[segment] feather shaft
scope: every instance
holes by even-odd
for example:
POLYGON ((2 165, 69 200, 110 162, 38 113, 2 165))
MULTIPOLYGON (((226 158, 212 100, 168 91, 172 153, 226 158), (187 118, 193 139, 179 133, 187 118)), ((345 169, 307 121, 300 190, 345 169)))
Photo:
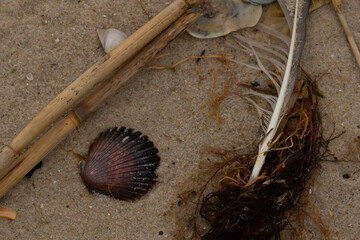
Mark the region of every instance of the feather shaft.
POLYGON ((259 152, 251 175, 250 180, 258 177, 264 164, 267 153, 270 149, 270 145, 277 131, 276 131, 281 119, 285 99, 287 95, 289 83, 290 82, 292 65, 294 56, 296 38, 298 17, 298 10, 299 0, 297 0, 296 3, 292 32, 290 46, 286 68, 278 99, 268 127, 266 136, 263 140, 259 147, 259 152))

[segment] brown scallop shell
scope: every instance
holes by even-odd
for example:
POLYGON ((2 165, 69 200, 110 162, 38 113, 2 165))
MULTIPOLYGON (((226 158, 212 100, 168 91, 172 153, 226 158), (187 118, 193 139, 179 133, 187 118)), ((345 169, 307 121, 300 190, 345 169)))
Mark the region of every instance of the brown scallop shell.
POLYGON ((87 159, 81 165, 81 176, 84 183, 87 188, 93 191, 109 195, 122 200, 133 200, 143 195, 148 192, 155 182, 157 177, 155 171, 159 165, 160 157, 157 155, 158 151, 154 146, 152 142, 148 140, 148 136, 143 136, 142 133, 121 127, 122 128, 113 128, 101 133, 90 146, 87 159))

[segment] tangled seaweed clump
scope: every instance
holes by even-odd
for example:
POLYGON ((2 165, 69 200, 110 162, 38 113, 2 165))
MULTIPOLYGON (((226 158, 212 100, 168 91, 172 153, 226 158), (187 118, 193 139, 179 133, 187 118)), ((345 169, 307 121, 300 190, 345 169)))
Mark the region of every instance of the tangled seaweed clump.
POLYGON ((314 82, 308 80, 299 82, 297 99, 293 109, 285 118, 286 125, 273 143, 271 152, 267 155, 262 175, 249 181, 252 168, 254 164, 255 155, 237 156, 224 168, 224 172, 219 181, 219 190, 208 194, 204 199, 200 208, 200 215, 206 219, 211 225, 210 230, 201 238, 206 240, 217 239, 263 239, 280 238, 280 233, 289 222, 289 218, 293 213, 304 189, 306 181, 310 173, 318 164, 321 159, 325 156, 328 142, 321 138, 321 122, 319 117, 316 93, 317 89, 314 82))

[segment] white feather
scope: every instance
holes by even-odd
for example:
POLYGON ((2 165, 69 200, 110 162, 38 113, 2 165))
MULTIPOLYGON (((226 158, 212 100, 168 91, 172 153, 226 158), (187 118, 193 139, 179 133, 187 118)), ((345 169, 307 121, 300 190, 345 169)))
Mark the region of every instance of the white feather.
POLYGON ((268 151, 270 150, 272 142, 280 122, 283 112, 283 108, 286 103, 285 101, 287 96, 289 95, 288 90, 289 83, 290 81, 291 75, 290 75, 294 57, 295 44, 297 28, 298 14, 298 0, 296 2, 294 20, 292 30, 292 35, 291 39, 289 52, 285 72, 281 86, 280 92, 276 103, 275 108, 273 113, 264 138, 259 147, 259 153, 256 160, 250 179, 258 177, 260 173, 266 157, 268 151))
MULTIPOLYGON (((259 145, 259 152, 250 179, 256 178, 260 173, 264 163, 267 153, 270 151, 273 140, 278 131, 278 128, 288 108, 288 103, 294 87, 296 79, 296 73, 305 39, 305 23, 307 11, 305 7, 309 5, 307 0, 300 10, 299 0, 296 0, 295 13, 291 23, 292 34, 291 38, 263 24, 259 24, 255 27, 261 31, 275 37, 283 42, 284 44, 275 45, 261 42, 242 36, 238 33, 233 34, 233 38, 228 39, 227 44, 231 47, 239 50, 255 58, 256 66, 233 59, 228 59, 240 65, 245 66, 256 71, 260 71, 266 75, 274 85, 277 92, 277 96, 271 95, 248 89, 245 91, 244 96, 256 109, 259 115, 260 120, 260 124, 264 133, 263 138, 259 145), (269 108, 257 103, 253 98, 260 98, 265 100, 269 108), (268 70, 269 64, 278 71, 272 71, 268 70)), ((285 15, 290 15, 283 9, 285 15)), ((284 1, 279 0, 279 3, 284 1)))

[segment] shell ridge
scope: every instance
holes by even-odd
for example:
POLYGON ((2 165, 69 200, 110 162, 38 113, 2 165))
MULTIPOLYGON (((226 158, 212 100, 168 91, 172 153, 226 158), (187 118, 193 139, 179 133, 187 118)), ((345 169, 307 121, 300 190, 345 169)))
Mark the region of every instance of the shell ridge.
MULTIPOLYGON (((122 169, 124 169, 135 166, 145 166, 159 164, 159 159, 155 158, 147 158, 140 160, 141 161, 136 160, 133 162, 125 162, 121 165, 122 167, 122 169)), ((117 166, 119 165, 115 165, 115 167, 117 166)))
POLYGON ((120 153, 127 151, 128 151, 133 148, 137 146, 138 144, 140 144, 135 141, 130 141, 132 142, 129 142, 125 144, 118 144, 117 147, 118 149, 116 150, 120 153))
POLYGON ((136 151, 140 151, 148 148, 154 148, 154 146, 152 142, 144 142, 140 143, 136 143, 138 144, 132 146, 129 148, 128 149, 130 153, 132 153, 136 151))
POLYGON ((115 175, 117 174, 108 175, 105 179, 106 181, 115 180, 126 179, 130 179, 135 181, 139 178, 141 179, 142 177, 149 178, 157 178, 157 177, 153 170, 142 170, 138 171, 126 172, 128 174, 115 175))
POLYGON ((137 151, 136 150, 132 151, 123 150, 119 151, 115 150, 110 153, 109 151, 109 155, 106 157, 113 158, 120 156, 124 158, 125 160, 126 156, 131 156, 134 158, 138 158, 142 156, 152 155, 157 154, 157 150, 155 147, 151 146, 151 147, 145 149, 141 149, 137 151))
MULTIPOLYGON (((147 148, 152 148, 157 150, 154 146, 152 142, 149 142, 152 144, 147 144, 143 143, 142 147, 138 148, 135 147, 138 145, 132 145, 130 149, 118 146, 111 152, 110 151, 108 157, 111 158, 112 158, 119 155, 124 155, 122 156, 129 155, 133 155, 136 151, 140 152, 143 150, 145 151, 147 146, 147 148), (132 150, 132 151, 129 150, 133 149, 132 150)), ((144 155, 147 155, 147 153, 144 153, 144 155)))
POLYGON ((94 163, 90 160, 93 159, 97 159, 99 157, 100 151, 103 147, 103 145, 108 141, 106 141, 111 133, 112 129, 107 129, 107 130, 103 132, 97 137, 92 145, 94 145, 93 148, 92 150, 91 148, 91 153, 94 153, 91 155, 89 154, 88 158, 90 161, 89 164, 93 164, 94 163))
POLYGON ((117 139, 117 146, 119 149, 123 149, 125 150, 133 146, 137 146, 135 145, 139 144, 138 137, 142 134, 139 132, 138 131, 136 135, 126 136, 127 137, 117 139), (135 137, 137 138, 132 138, 135 137))
POLYGON ((107 162, 109 158, 107 155, 111 154, 110 153, 109 151, 103 151, 100 149, 111 149, 115 147, 116 143, 115 139, 119 137, 119 136, 126 135, 125 128, 114 128, 112 129, 108 129, 108 130, 103 133, 105 133, 102 138, 97 141, 101 141, 100 142, 97 147, 96 152, 96 154, 91 158, 92 160, 90 164, 95 168, 97 168, 100 163, 102 162, 97 159, 105 159, 107 162))
POLYGON ((154 172, 160 164, 153 164, 152 167, 147 166, 141 167, 133 166, 126 168, 113 169, 108 171, 99 171, 96 173, 96 177, 100 179, 108 180, 115 179, 131 178, 135 176, 151 176, 153 177, 157 175, 154 172), (146 174, 151 174, 149 175, 146 174))
POLYGON ((131 154, 125 154, 113 155, 111 156, 112 160, 113 161, 115 166, 119 164, 124 164, 135 159, 141 159, 142 157, 149 156, 153 156, 157 154, 157 150, 153 148, 151 152, 149 151, 150 154, 143 154, 142 152, 135 154, 134 152, 131 156, 131 154))
POLYGON ((158 150, 157 149, 152 147, 152 148, 145 149, 141 151, 135 152, 133 154, 135 159, 136 158, 137 158, 143 155, 154 155, 158 153, 158 150))
MULTIPOLYGON (((131 175, 136 173, 139 174, 144 174, 152 172, 158 167, 155 163, 154 165, 148 166, 134 166, 130 168, 126 168, 129 170, 121 169, 121 171, 122 175, 125 175, 125 173, 129 173, 131 175)), ((112 179, 113 176, 115 176, 115 178, 119 178, 122 176, 116 174, 111 175, 110 173, 116 173, 120 171, 114 170, 113 171, 109 171, 107 172, 108 176, 108 179, 112 179)))
POLYGON ((128 168, 134 168, 139 169, 137 168, 151 166, 159 164, 159 160, 158 162, 157 159, 154 159, 148 158, 152 161, 147 161, 147 158, 146 161, 142 161, 136 162, 129 161, 125 163, 121 164, 114 165, 113 171, 114 170, 118 170, 120 167, 121 165, 121 169, 124 170, 128 168))
POLYGON ((131 134, 130 134, 126 137, 121 140, 122 143, 126 144, 139 137, 140 135, 141 137, 141 133, 139 132, 135 132, 131 134))

